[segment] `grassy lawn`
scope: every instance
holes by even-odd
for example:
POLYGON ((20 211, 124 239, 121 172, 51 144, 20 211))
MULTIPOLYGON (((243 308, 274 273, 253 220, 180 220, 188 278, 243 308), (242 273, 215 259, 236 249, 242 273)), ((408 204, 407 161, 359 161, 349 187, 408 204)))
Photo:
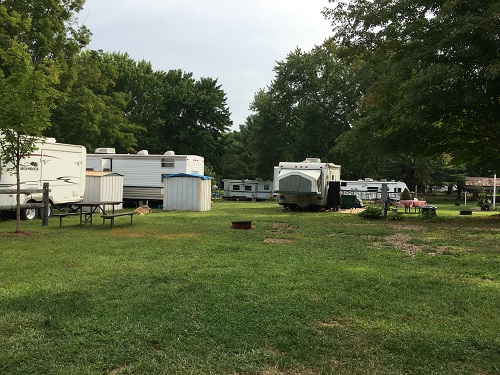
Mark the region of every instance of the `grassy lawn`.
POLYGON ((78 218, 65 218, 61 229, 58 219, 52 218, 48 227, 42 227, 40 221, 21 223, 26 235, 14 235, 15 221, 0 221, 0 374, 439 374, 500 374, 500 220, 498 213, 474 211, 472 216, 460 216, 454 202, 430 196, 427 201, 438 206, 436 221, 421 220, 419 214, 405 214, 402 221, 370 221, 353 214, 325 212, 309 213, 283 211, 275 202, 214 202, 212 211, 199 213, 155 211, 150 215, 136 216, 132 226, 128 217, 117 218, 113 230, 96 219, 92 228, 77 226, 78 218), (253 230, 231 230, 232 220, 252 220, 253 230))

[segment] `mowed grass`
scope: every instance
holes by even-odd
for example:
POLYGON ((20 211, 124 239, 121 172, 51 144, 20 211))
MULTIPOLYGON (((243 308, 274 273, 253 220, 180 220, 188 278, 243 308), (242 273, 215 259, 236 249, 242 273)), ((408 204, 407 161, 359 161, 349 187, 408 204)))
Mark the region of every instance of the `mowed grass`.
POLYGON ((215 202, 209 212, 166 212, 156 209, 152 214, 135 217, 131 226, 127 217, 117 219, 113 229, 96 219, 93 228, 77 226, 78 218, 65 218, 60 229, 58 219, 51 219, 49 227, 42 227, 40 221, 22 223, 23 235, 14 235, 15 221, 0 221, 0 374, 459 374, 498 374, 500 370, 500 220, 494 212, 474 212, 472 216, 460 216, 454 204, 438 204, 438 221, 421 220, 419 214, 406 214, 403 221, 370 221, 348 213, 282 211, 275 202, 215 202), (252 220, 253 230, 231 229, 233 220, 252 220))

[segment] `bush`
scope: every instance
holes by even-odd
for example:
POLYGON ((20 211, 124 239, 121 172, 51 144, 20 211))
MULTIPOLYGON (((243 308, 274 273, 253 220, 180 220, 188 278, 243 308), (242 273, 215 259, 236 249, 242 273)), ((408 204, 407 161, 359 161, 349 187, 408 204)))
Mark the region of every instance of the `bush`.
POLYGON ((368 219, 381 219, 383 216, 383 211, 381 206, 377 206, 371 205, 373 206, 367 206, 366 209, 358 214, 360 217, 368 219))
POLYGON ((400 221, 404 219, 403 213, 399 212, 390 212, 387 218, 390 220, 396 221, 400 221))
POLYGON ((404 200, 410 200, 412 199, 410 191, 406 188, 405 188, 401 195, 401 199, 404 200))

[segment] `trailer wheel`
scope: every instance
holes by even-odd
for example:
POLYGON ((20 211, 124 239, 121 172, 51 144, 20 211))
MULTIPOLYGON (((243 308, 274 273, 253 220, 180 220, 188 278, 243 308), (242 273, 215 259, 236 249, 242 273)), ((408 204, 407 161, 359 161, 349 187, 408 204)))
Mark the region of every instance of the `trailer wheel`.
POLYGON ((29 208, 25 209, 21 209, 21 213, 20 211, 21 216, 21 220, 34 220, 38 215, 38 209, 34 208, 29 208))

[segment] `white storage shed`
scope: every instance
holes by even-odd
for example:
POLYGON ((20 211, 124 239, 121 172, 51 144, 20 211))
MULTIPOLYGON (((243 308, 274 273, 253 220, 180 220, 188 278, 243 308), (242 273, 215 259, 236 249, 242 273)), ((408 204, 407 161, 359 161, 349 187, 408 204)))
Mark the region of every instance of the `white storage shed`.
POLYGON ((207 211, 211 210, 211 177, 195 174, 178 173, 180 174, 164 175, 163 206, 163 210, 174 211, 172 210, 183 211, 207 211))
MULTIPOLYGON (((123 175, 112 172, 104 172, 86 171, 86 182, 83 202, 122 201, 123 201, 123 175)), ((106 206, 104 210, 112 210, 112 206, 106 206)), ((113 208, 117 209, 123 209, 121 204, 113 208)))

